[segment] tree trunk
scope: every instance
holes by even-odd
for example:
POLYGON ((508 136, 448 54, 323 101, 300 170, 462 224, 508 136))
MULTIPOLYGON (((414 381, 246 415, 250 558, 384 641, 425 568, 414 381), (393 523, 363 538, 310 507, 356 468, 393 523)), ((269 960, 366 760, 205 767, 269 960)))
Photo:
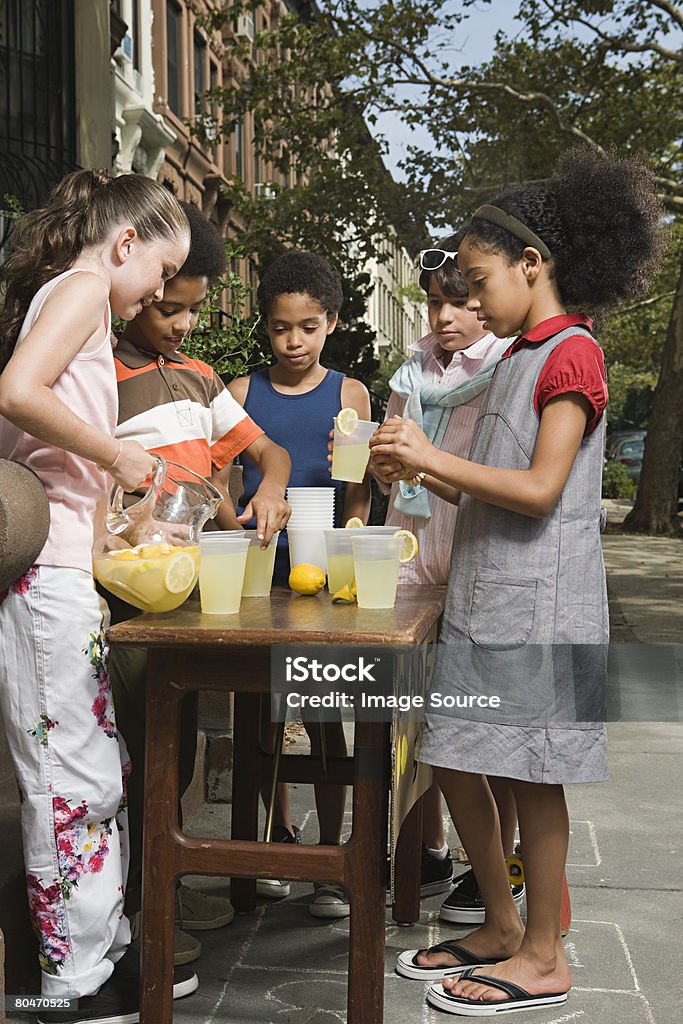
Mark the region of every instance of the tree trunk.
POLYGON ((676 532, 675 517, 677 506, 678 475, 683 437, 683 258, 662 358, 662 365, 649 421, 641 474, 634 507, 624 521, 624 531, 671 535, 676 532))

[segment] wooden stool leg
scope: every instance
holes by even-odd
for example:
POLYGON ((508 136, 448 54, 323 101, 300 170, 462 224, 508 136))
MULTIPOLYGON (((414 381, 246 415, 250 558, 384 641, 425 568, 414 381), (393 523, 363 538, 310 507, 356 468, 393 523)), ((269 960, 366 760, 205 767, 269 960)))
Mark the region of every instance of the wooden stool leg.
POLYGON ((420 884, 422 837, 422 797, 412 807, 401 827, 398 839, 395 860, 395 901, 392 907, 392 917, 399 924, 411 925, 420 919, 420 884))
MULTIPOLYGON (((235 693, 233 760, 232 819, 231 835, 232 839, 258 840, 258 806, 259 794, 260 694, 235 693)), ((231 882, 231 901, 237 913, 252 913, 256 905, 256 879, 232 877, 231 882)))
POLYGON ((347 886, 351 903, 347 1024, 382 1024, 384 1009, 385 876, 388 806, 389 762, 389 741, 388 726, 382 725, 356 723, 353 798, 353 832, 350 844, 353 848, 347 886))
POLYGON ((140 1018, 141 1024, 172 1024, 173 944, 175 909, 175 876, 174 835, 178 830, 178 767, 180 702, 184 690, 167 685, 173 678, 173 660, 171 656, 150 650, 148 658, 145 768, 147 779, 144 810, 140 1018))

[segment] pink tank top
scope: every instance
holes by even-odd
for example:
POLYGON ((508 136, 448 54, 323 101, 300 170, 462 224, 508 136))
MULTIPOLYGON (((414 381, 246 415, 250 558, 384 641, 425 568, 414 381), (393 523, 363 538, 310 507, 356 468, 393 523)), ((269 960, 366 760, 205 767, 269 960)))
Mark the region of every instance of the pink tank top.
MULTIPOLYGON (((91 572, 94 517, 96 506, 111 485, 111 478, 92 462, 26 434, 0 415, 0 456, 23 463, 36 473, 45 487, 50 504, 51 522, 49 537, 35 564, 76 568, 91 572)), ((107 303, 102 330, 102 342, 95 350, 78 354, 52 385, 52 392, 83 420, 112 437, 117 423, 118 401, 114 361, 110 338, 111 310, 107 303)), ((22 326, 17 345, 21 343, 35 322, 50 292, 61 280, 81 270, 71 269, 50 280, 34 296, 22 326)))

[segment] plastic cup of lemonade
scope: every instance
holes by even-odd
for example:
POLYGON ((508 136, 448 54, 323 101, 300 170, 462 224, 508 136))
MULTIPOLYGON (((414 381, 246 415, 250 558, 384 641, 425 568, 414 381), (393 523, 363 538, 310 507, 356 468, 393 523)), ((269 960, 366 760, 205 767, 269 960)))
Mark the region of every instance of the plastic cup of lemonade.
POLYGON ((358 420, 356 428, 351 434, 345 434, 338 430, 335 417, 331 475, 333 479, 359 483, 363 481, 370 456, 369 439, 379 427, 379 422, 358 420))
POLYGON ((240 608, 247 556, 251 540, 241 531, 213 531, 200 534, 201 558, 199 576, 200 599, 202 614, 236 614, 240 608))
POLYGON ((256 529, 242 531, 243 535, 249 538, 250 543, 248 548, 242 594, 243 598, 269 596, 271 589, 279 532, 274 534, 267 548, 263 551, 256 529))
POLYGON ((370 537, 352 537, 352 544, 358 606, 367 609, 382 609, 393 608, 395 603, 401 556, 404 542, 402 537, 383 535, 377 535, 370 537))
POLYGON ((333 595, 345 585, 351 587, 355 574, 352 541, 353 537, 360 536, 395 535, 397 526, 366 526, 358 528, 346 528, 328 529, 324 531, 326 545, 327 563, 328 589, 333 595))

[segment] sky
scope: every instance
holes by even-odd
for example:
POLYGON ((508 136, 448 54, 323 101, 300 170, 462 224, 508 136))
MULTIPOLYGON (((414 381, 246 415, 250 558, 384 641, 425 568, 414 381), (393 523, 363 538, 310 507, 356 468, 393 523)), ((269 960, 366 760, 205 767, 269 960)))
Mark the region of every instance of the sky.
MULTIPOLYGON (((455 45, 460 52, 460 63, 470 65, 489 60, 494 54, 496 32, 502 30, 511 37, 520 26, 514 19, 519 4, 510 0, 495 0, 490 4, 475 4, 470 10, 468 20, 456 27, 455 45)), ((389 151, 385 158, 385 164, 395 178, 400 181, 403 175, 398 165, 405 153, 408 143, 427 146, 431 143, 426 131, 409 131, 402 123, 399 116, 390 113, 381 115, 378 120, 377 128, 385 137, 389 145, 389 151)), ((454 52, 454 59, 458 61, 458 53, 454 52)))
MULTIPOLYGON (((493 0, 489 3, 475 3, 469 10, 467 22, 454 26, 454 70, 461 64, 471 65, 488 60, 494 55, 496 31, 501 30, 511 38, 520 30, 520 24, 514 19, 520 4, 517 0, 493 0)), ((410 142, 427 148, 432 145, 429 134, 424 131, 412 132, 403 125, 397 115, 385 114, 380 116, 377 127, 387 140, 389 150, 385 157, 385 164, 395 178, 400 181, 403 175, 398 165, 410 142)), ((683 46, 683 34, 677 30, 666 36, 665 44, 672 49, 683 46)), ((591 40, 594 36, 590 30, 574 26, 574 34, 591 40)), ((602 24, 607 28, 610 22, 605 20, 602 24)), ((452 0, 458 6, 458 0, 452 0)))

